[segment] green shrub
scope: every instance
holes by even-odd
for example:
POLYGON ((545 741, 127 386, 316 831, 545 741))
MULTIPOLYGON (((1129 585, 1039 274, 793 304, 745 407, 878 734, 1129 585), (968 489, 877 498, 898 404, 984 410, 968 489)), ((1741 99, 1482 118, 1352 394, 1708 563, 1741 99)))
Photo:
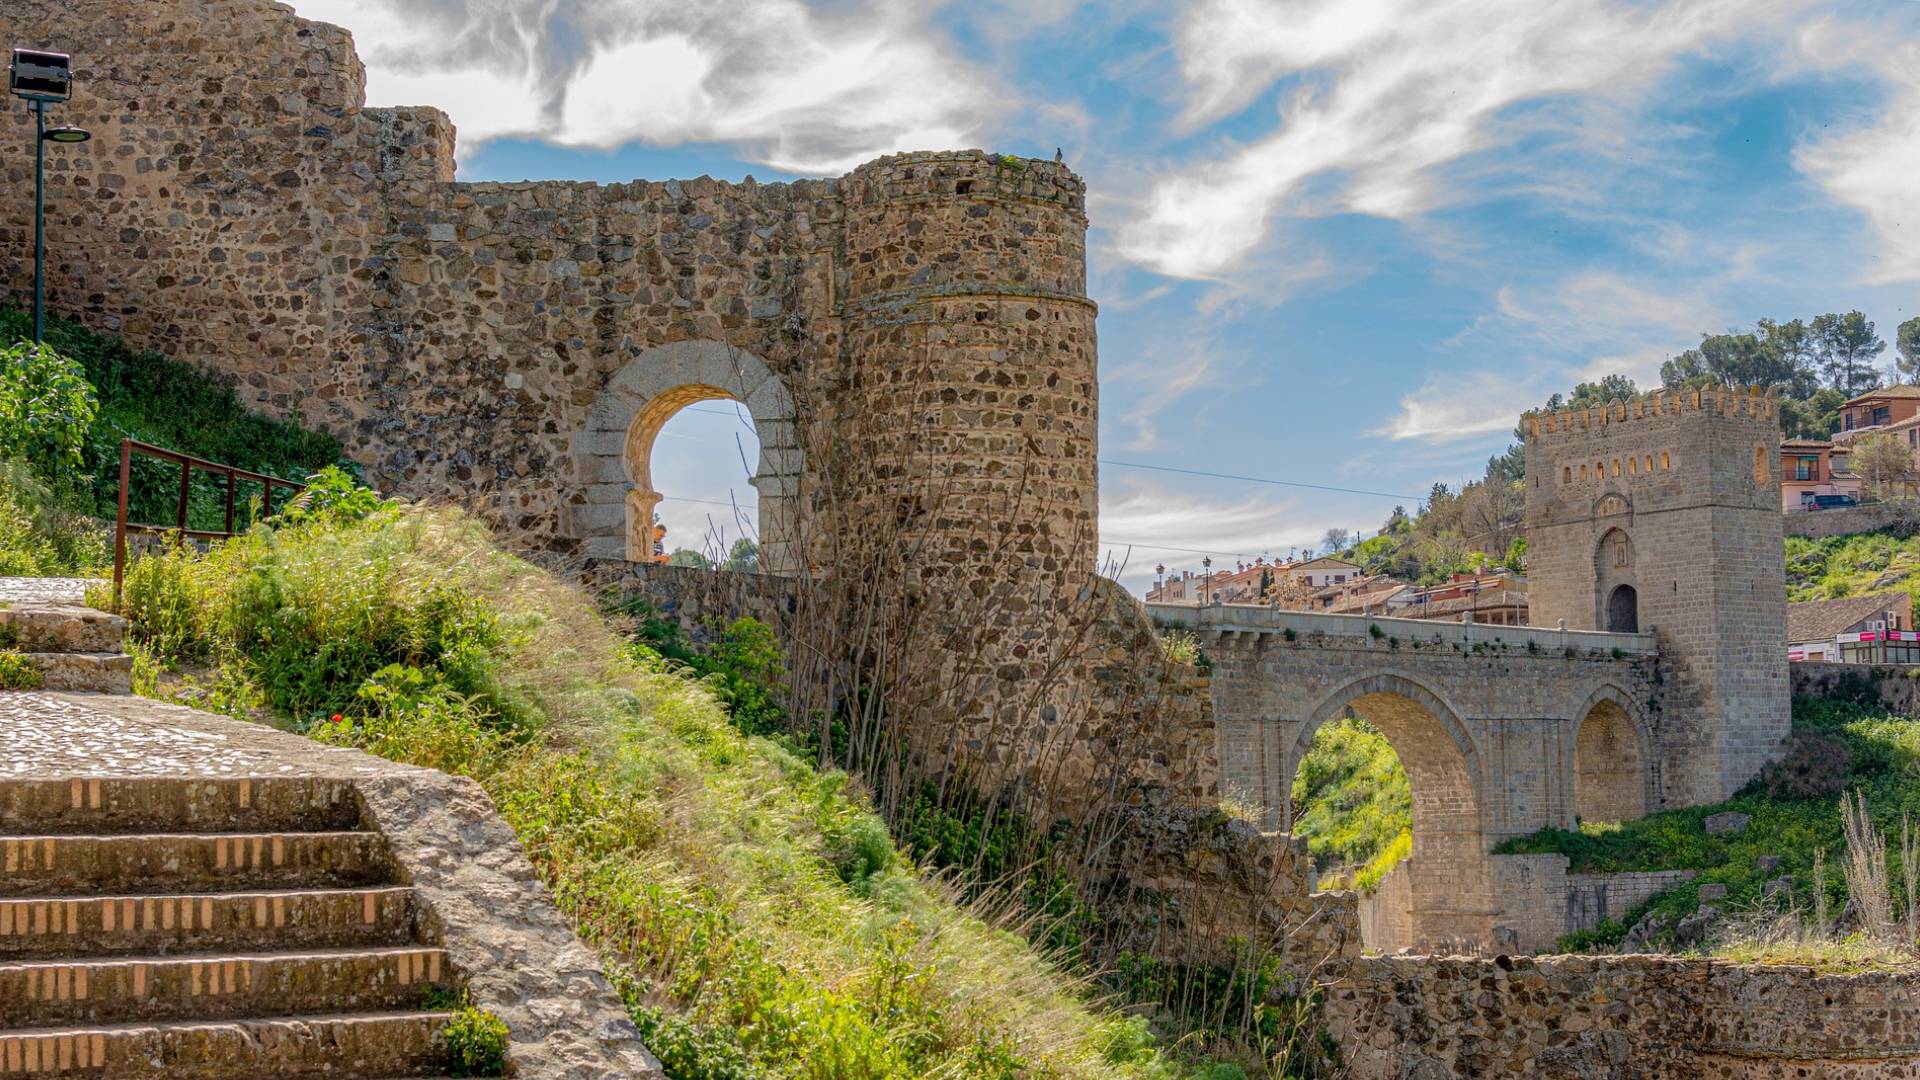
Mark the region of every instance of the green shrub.
MULTIPOLYGON (((1410 835, 1412 808, 1411 786, 1396 752, 1380 732, 1361 718, 1347 717, 1327 722, 1316 732, 1294 778, 1290 794, 1295 804, 1294 831, 1307 839, 1316 866, 1323 871, 1336 866, 1371 863, 1391 850, 1401 850, 1401 837, 1410 835)), ((1376 879, 1392 867, 1393 859, 1370 868, 1376 879)))
MULTIPOLYGON (((243 406, 229 381, 189 363, 130 346, 117 336, 95 333, 73 322, 49 318, 45 341, 61 355, 76 363, 98 404, 85 433, 79 460, 67 463, 82 503, 74 509, 110 519, 116 511, 120 441, 128 436, 202 458, 296 481, 329 464, 345 464, 338 439, 290 423, 257 416, 243 406)), ((178 466, 136 457, 130 515, 135 521, 171 523, 178 487, 178 466)), ((190 488, 190 525, 216 529, 224 523, 224 482, 196 473, 190 488)), ((0 306, 0 343, 30 339, 31 325, 27 312, 0 306)), ((240 488, 241 509, 261 494, 258 484, 243 483, 240 488)))
POLYGON ((104 525, 68 509, 68 501, 56 496, 52 488, 22 463, 0 458, 0 576, 83 576, 102 571, 110 562, 110 533, 104 525))
POLYGON ((695 1024, 656 1007, 634 1006, 630 1012, 646 1046, 659 1060, 669 1080, 758 1080, 759 1075, 732 1029, 719 1029, 695 1024))
POLYGON ((450 1060, 450 1072, 453 1077, 487 1077, 504 1075, 506 1069, 509 1033, 506 1023, 493 1013, 467 1006, 456 1014, 442 1031, 442 1038, 450 1060))
POLYGON ((80 365, 49 347, 23 340, 11 345, 0 345, 0 458, 18 458, 39 464, 49 479, 82 466, 83 448, 98 410, 98 400, 80 365))
POLYGON ((29 690, 38 688, 42 681, 41 673, 27 659, 24 655, 10 648, 0 650, 0 690, 29 690))

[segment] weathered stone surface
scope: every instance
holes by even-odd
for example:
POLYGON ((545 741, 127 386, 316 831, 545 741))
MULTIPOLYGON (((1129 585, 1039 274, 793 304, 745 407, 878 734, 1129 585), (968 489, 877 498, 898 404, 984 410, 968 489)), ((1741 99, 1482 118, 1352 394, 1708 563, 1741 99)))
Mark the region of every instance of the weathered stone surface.
MULTIPOLYGON (((335 832, 157 837, 49 835, 0 849, 10 871, 0 881, 12 893, 53 877, 97 870, 138 882, 200 875, 209 882, 319 868, 350 888, 363 871, 371 881, 381 866, 396 869, 418 897, 409 926, 469 980, 473 1000, 508 1021, 518 1075, 578 1080, 661 1075, 602 976, 596 958, 571 931, 483 791, 470 781, 317 744, 273 729, 136 698, 7 692, 0 697, 0 804, 41 828, 72 830, 108 822, 123 827, 176 812, 206 824, 223 807, 272 819, 284 804, 305 800, 334 822, 342 785, 353 793, 356 809, 378 833, 335 832), (309 861, 300 845, 343 845, 349 848, 309 861)), ((179 916, 245 941, 241 925, 265 900, 215 907, 209 899, 179 916)), ((151 1075, 198 1076, 197 1050, 162 1029, 159 1044, 129 1044, 124 1054, 152 1053, 175 1070, 151 1075)), ((247 1059, 250 1021, 236 1021, 231 1042, 207 1050, 230 1071, 203 1074, 235 1077, 247 1059)), ((368 927, 384 926, 379 890, 362 890, 357 913, 368 927)), ((130 929, 118 918, 108 940, 123 948, 154 940, 152 928, 130 929)), ((109 917, 102 908, 73 907, 74 935, 109 917)), ((419 972, 408 969, 407 986, 429 976, 430 954, 420 952, 419 972)), ((123 1060, 111 1039, 101 1049, 109 1066, 123 1060)), ((432 1049, 432 1025, 424 1029, 422 1047, 432 1049)), ((0 919, 16 913, 13 905, 0 903, 0 919)), ((161 935, 179 924, 170 913, 161 935)))
POLYGON ((1328 1020, 1347 1064, 1360 1080, 1400 1080, 1405 1077, 1645 1077, 1663 1080, 1709 1080, 1808 1077, 1920 1077, 1920 977, 1913 974, 1821 975, 1799 967, 1748 967, 1710 960, 1664 956, 1626 957, 1377 958, 1352 961, 1341 970, 1326 995, 1328 1020))
POLYGON ((1745 830, 1750 821, 1750 815, 1733 811, 1724 811, 1706 817, 1703 822, 1706 833, 1717 836, 1736 835, 1745 830))

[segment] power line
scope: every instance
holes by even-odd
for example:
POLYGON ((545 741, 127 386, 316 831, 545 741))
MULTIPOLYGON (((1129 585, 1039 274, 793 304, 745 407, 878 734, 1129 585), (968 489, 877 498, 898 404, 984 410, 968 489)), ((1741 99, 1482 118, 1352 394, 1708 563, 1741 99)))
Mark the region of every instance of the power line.
MULTIPOLYGON (((1102 458, 1098 460, 1100 464, 1116 467, 1263 484, 1328 492, 1394 499, 1419 503, 1427 496, 1360 489, 1295 481, 1122 461, 1102 458)), ((750 421, 736 409, 735 411, 688 406, 683 410, 737 418, 750 426, 750 421)))
POLYGON ((1099 459, 1101 464, 1120 467, 1283 486, 1331 492, 1372 496, 1420 502, 1424 496, 1366 490, 1275 479, 1119 461, 1108 459, 1099 459))

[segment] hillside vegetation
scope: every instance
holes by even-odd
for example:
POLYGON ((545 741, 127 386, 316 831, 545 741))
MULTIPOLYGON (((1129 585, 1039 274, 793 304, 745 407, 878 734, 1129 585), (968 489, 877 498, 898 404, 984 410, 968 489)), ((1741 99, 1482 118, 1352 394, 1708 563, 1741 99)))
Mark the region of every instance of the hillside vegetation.
POLYGON ((1306 838, 1323 888, 1356 887, 1369 890, 1411 850, 1412 799, 1408 778, 1398 756, 1383 735, 1363 719, 1347 717, 1324 724, 1315 734, 1292 785, 1293 830, 1306 838))
POLYGON ((1920 536, 1904 537, 1884 531, 1818 539, 1788 537, 1785 545, 1788 599, 1792 601, 1838 599, 1878 592, 1898 591, 1920 596, 1920 536))
MULTIPOLYGON (((128 437, 207 459, 297 481, 343 458, 340 445, 332 437, 249 413, 229 383, 192 365, 56 318, 48 321, 45 349, 33 349, 28 314, 0 305, 0 574, 83 574, 99 570, 111 557, 101 521, 111 522, 116 513, 120 441, 128 437)), ((147 459, 135 459, 130 515, 134 521, 172 523, 178 487, 178 467, 147 459)), ((195 474, 190 491, 190 525, 218 529, 224 522, 224 487, 206 474, 195 474)), ((246 523, 259 485, 243 484, 238 491, 238 519, 246 523)))
POLYGON ((1623 824, 1583 825, 1579 831, 1546 830, 1501 844, 1501 853, 1553 852, 1568 855, 1574 873, 1694 869, 1698 878, 1658 895, 1621 918, 1562 941, 1566 948, 1605 948, 1618 944, 1631 926, 1651 913, 1663 929, 1652 937, 1655 944, 1673 944, 1680 921, 1699 910, 1699 884, 1726 884, 1729 893, 1718 906, 1729 921, 1705 941, 1686 942, 1715 952, 1817 960, 1830 954, 1897 962, 1913 960, 1913 940, 1886 951, 1866 947, 1888 943, 1847 939, 1860 931, 1860 897, 1854 897, 1844 869, 1849 850, 1841 805, 1843 794, 1863 799, 1880 843, 1886 877, 1873 890, 1889 901, 1898 920, 1906 921, 1910 904, 1900 885, 1909 865, 1920 875, 1920 860, 1902 854, 1900 839, 1907 823, 1920 841, 1920 786, 1913 779, 1920 762, 1920 720, 1888 714, 1858 687, 1836 699, 1795 699, 1793 734, 1788 755, 1733 798, 1720 804, 1661 812, 1623 824), (1725 835, 1711 835, 1704 826, 1708 816, 1729 811, 1750 816, 1744 829, 1725 835))
POLYGON ((314 506, 203 554, 185 548, 139 560, 130 576, 126 608, 137 629, 141 688, 389 757, 472 776, 487 788, 582 935, 599 947, 648 1042, 676 1078, 1241 1077, 1236 1066, 1179 1066, 1155 1045, 1144 1021, 1101 1006, 1088 983, 1035 952, 1022 937, 958 905, 942 882, 918 872, 845 774, 820 771, 783 741, 743 731, 765 726, 755 659, 701 681, 607 620, 579 590, 498 549, 481 526, 456 512, 382 503, 335 475, 322 485, 314 506))

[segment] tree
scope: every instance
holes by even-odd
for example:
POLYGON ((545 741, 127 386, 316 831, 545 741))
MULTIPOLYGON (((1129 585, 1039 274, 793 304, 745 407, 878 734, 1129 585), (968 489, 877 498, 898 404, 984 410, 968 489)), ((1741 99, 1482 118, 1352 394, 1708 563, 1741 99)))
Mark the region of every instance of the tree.
POLYGON ((1859 439, 1854 445, 1851 460, 1853 470, 1861 479, 1866 489, 1879 497, 1888 498, 1910 493, 1917 474, 1913 450, 1898 436, 1883 433, 1859 439))
POLYGON ((1899 355, 1896 365, 1901 374, 1910 379, 1920 377, 1920 316, 1916 316, 1898 325, 1896 332, 1896 349, 1899 355))
POLYGON ((669 555, 668 562, 670 566, 686 567, 710 570, 715 568, 712 561, 705 555, 697 551, 686 548, 678 548, 669 555))
POLYGON ((1703 335, 1699 346, 1677 355, 1663 364, 1661 371, 1663 384, 1669 388, 1690 388, 1708 385, 1753 386, 1776 390, 1786 398, 1804 399, 1820 386, 1814 365, 1809 328, 1798 319, 1786 324, 1761 319, 1758 332, 1703 335))
POLYGON ((1846 399, 1842 391, 1822 386, 1803 402, 1784 397, 1779 403, 1782 430, 1789 437, 1820 439, 1830 438, 1840 425, 1840 409, 1846 399))
POLYGON ((1331 556, 1338 556, 1348 545, 1352 536, 1348 529, 1335 527, 1327 530, 1323 538, 1323 548, 1326 555, 1331 556))
POLYGON ((1819 364, 1829 384, 1850 398, 1862 391, 1879 386, 1880 374, 1872 363, 1886 348, 1886 343, 1876 335, 1874 324, 1856 309, 1845 314, 1823 314, 1812 320, 1810 331, 1819 364))
POLYGON ((744 536, 737 539, 732 546, 720 569, 733 572, 748 573, 759 572, 759 554, 757 544, 750 538, 744 536))

